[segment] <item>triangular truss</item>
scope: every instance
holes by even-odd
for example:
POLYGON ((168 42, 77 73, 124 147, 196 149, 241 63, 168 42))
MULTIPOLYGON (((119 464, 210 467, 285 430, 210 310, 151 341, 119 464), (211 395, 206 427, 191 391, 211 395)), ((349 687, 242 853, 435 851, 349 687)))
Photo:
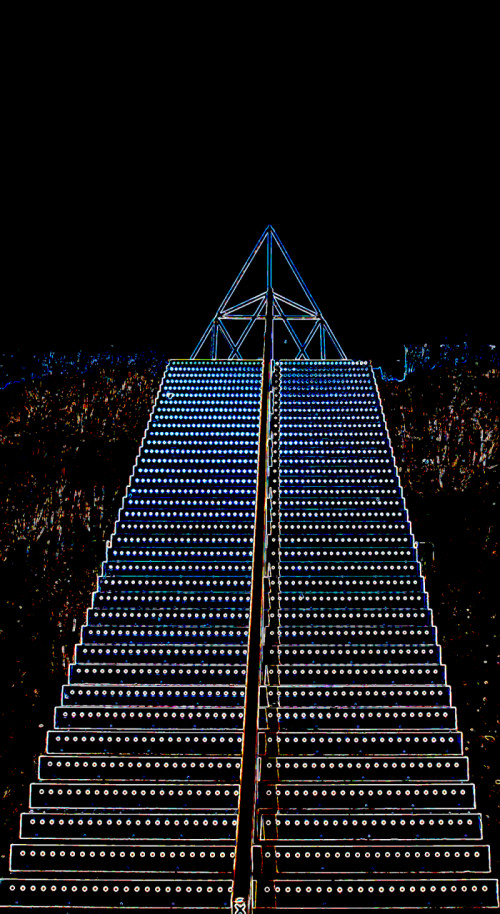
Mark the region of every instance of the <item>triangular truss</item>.
MULTIPOLYGON (((312 343, 317 351, 319 342, 319 359, 327 359, 327 349, 333 344, 335 353, 334 358, 346 359, 347 357, 317 305, 273 227, 269 225, 264 231, 194 350, 191 358, 216 358, 239 359, 256 357, 255 351, 251 352, 256 327, 269 316, 273 319, 273 331, 280 323, 294 349, 296 360, 305 360, 318 357, 312 354, 312 343), (305 297, 305 301, 300 303, 275 291, 273 287, 273 245, 276 245, 305 297), (264 244, 266 245, 266 287, 262 292, 238 302, 236 292, 251 265, 264 244), (221 348, 226 351, 221 355, 221 348)), ((262 335, 258 334, 260 345, 262 347, 262 335)))

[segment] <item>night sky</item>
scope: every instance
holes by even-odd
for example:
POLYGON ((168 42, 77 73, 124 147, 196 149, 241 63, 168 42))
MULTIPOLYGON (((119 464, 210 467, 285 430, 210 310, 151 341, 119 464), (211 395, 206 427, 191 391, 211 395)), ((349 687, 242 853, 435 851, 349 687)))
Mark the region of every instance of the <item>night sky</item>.
POLYGON ((429 36, 424 50, 404 64, 403 46, 393 58, 350 59, 347 67, 325 58, 323 67, 299 55, 292 64, 283 47, 276 77, 266 95, 261 71, 236 66, 238 55, 188 76, 190 66, 157 72, 152 60, 139 81, 125 69, 101 73, 102 60, 71 67, 69 45, 63 71, 48 59, 26 83, 22 104, 15 106, 7 143, 10 165, 6 172, 12 201, 7 214, 6 280, 8 320, 4 322, 2 349, 157 349, 173 356, 188 356, 265 227, 272 223, 348 356, 396 365, 405 344, 465 340, 494 344, 498 286, 498 251, 494 229, 498 205, 497 156, 491 55, 477 48, 473 59, 462 45, 433 46, 429 36))
MULTIPOLYGON (((16 306, 3 346, 58 349, 155 348, 176 357, 188 357, 268 222, 274 227, 349 358, 371 359, 376 364, 403 358, 403 344, 454 341, 496 342, 493 244, 484 226, 478 225, 472 205, 458 213, 450 196, 423 213, 424 203, 415 199, 405 207, 390 203, 391 213, 380 219, 381 201, 376 201, 364 212, 343 210, 326 219, 327 204, 323 207, 305 202, 291 214, 279 205, 246 205, 236 197, 218 211, 212 198, 196 211, 179 207, 150 222, 140 205, 130 209, 117 200, 104 202, 94 225, 89 203, 79 200, 80 212, 63 212, 44 238, 40 215, 22 243, 28 258, 20 267, 14 293, 16 306), (31 317, 26 323, 23 302, 29 302, 31 317)), ((265 273, 255 273, 255 293, 265 288, 265 273)))

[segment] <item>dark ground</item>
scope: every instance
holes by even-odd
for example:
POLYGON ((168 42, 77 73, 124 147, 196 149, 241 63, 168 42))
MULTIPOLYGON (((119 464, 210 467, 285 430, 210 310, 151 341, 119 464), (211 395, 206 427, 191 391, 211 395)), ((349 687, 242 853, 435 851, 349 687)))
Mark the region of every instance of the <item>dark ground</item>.
POLYGON ((409 375, 404 383, 384 382, 380 384, 384 408, 414 534, 420 545, 419 552, 453 696, 458 712, 458 726, 464 733, 465 752, 470 758, 470 778, 477 786, 477 807, 483 814, 485 840, 491 843, 494 873, 500 871, 500 826, 499 807, 500 789, 498 697, 498 567, 500 538, 498 500, 500 434, 497 409, 500 402, 500 372, 473 366, 465 368, 422 370, 409 375))

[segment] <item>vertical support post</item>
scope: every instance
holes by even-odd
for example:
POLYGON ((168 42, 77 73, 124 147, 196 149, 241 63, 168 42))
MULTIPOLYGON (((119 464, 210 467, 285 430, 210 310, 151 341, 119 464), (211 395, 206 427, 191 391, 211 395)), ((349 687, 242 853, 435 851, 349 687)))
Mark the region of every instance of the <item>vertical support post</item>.
POLYGON ((213 322, 210 337, 210 358, 214 361, 217 357, 217 346, 218 328, 217 321, 216 318, 213 322))
POLYGON ((326 345, 325 328, 324 323, 325 322, 321 321, 320 328, 320 359, 325 361, 326 357, 326 345))
POLYGON ((266 332, 267 334, 267 324, 270 324, 270 352, 269 357, 272 361, 274 357, 274 313, 273 290, 273 236, 272 227, 269 225, 267 233, 267 299, 266 332))
POLYGON ((266 395, 266 423, 267 421, 267 398, 269 390, 270 369, 270 365, 273 353, 273 283, 272 264, 273 250, 272 246, 273 238, 272 227, 268 226, 267 249, 267 297, 266 318, 264 338, 264 351, 263 355, 264 363, 264 374, 267 370, 267 385, 263 391, 266 395))
POLYGON ((251 909, 252 841, 255 823, 257 772, 256 768, 257 754, 259 699, 261 664, 261 637, 263 610, 266 521, 269 393, 271 372, 272 334, 272 246, 271 227, 269 225, 267 241, 267 295, 264 337, 257 484, 249 628, 242 757, 233 884, 232 914, 247 914, 251 909))

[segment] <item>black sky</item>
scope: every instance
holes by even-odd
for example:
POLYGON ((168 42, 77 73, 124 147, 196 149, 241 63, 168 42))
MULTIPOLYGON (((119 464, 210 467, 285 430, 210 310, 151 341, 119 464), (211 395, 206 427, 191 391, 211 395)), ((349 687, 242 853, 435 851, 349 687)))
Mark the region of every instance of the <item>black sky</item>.
POLYGON ((471 67, 462 55, 459 69, 434 68, 435 81, 421 70, 393 71, 380 61, 359 75, 335 67, 307 77, 291 67, 266 101, 262 85, 243 80, 231 94, 231 77, 226 71, 205 81, 197 70, 192 84, 160 82, 153 91, 124 78, 90 83, 88 68, 66 88, 59 72, 30 82, 8 142, 12 162, 7 178, 13 201, 7 220, 5 292, 7 302, 0 351, 22 348, 59 349, 155 348, 172 356, 188 356, 267 223, 274 226, 348 356, 378 361, 402 359, 404 343, 455 341, 497 342, 498 247, 494 229, 498 204, 497 157, 489 66, 471 67))

